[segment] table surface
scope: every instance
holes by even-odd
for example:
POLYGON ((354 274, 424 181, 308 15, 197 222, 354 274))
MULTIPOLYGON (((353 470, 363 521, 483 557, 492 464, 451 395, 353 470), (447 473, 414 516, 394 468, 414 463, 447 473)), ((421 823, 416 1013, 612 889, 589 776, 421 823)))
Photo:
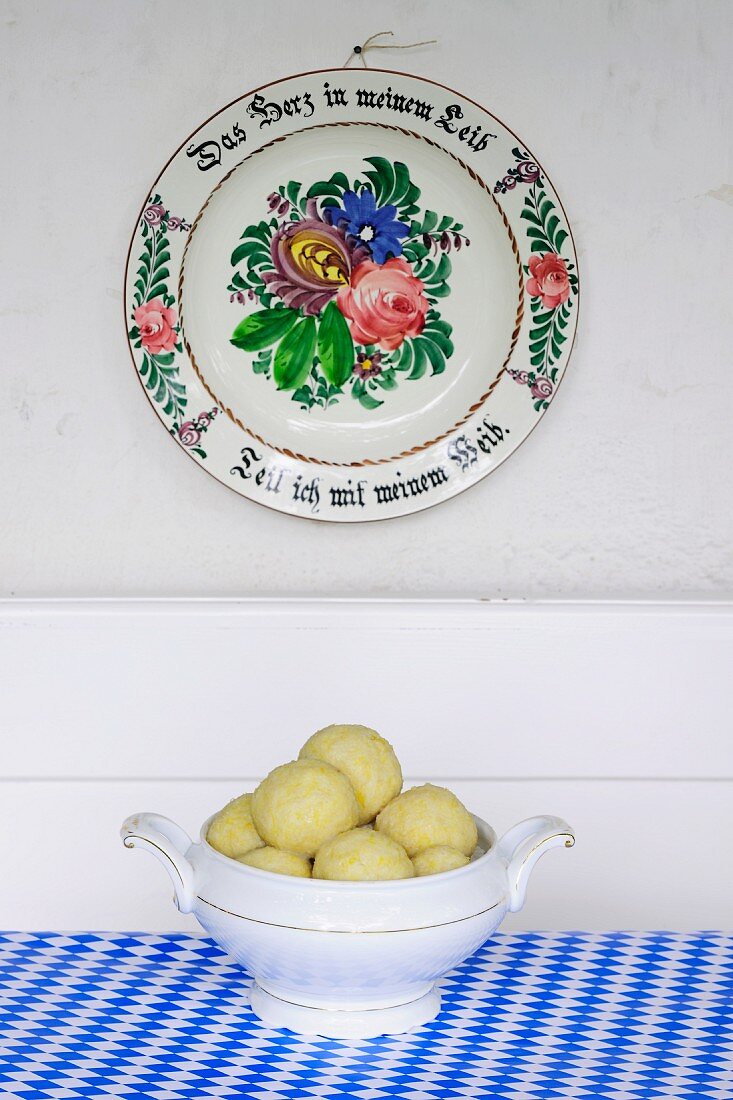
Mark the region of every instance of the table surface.
POLYGON ((261 1027, 248 1006, 248 977, 209 939, 186 934, 16 933, 0 935, 0 1098, 136 1097, 157 1100, 203 1097, 249 1098, 342 1097, 354 1100, 453 1098, 631 1100, 658 1097, 668 1100, 733 1099, 733 937, 712 932, 696 934, 646 933, 542 933, 498 934, 442 982, 443 1010, 435 1022, 406 1035, 359 1041, 306 1038, 261 1027))

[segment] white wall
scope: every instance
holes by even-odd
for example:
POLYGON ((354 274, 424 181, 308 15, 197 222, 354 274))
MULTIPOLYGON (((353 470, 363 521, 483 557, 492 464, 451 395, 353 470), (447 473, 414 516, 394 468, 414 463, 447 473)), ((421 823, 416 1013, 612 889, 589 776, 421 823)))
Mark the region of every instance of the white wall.
POLYGON ((733 827, 733 741, 730 736, 733 605, 496 605, 476 602, 374 603, 155 601, 68 603, 10 601, 0 605, 0 668, 4 683, 0 764, 0 835, 4 838, 0 928, 194 928, 171 907, 169 881, 151 857, 124 849, 117 833, 124 817, 144 809, 165 813, 195 836, 202 822, 229 798, 253 787, 265 772, 292 757, 311 731, 334 720, 372 723, 394 742, 409 783, 426 779, 446 783, 500 834, 519 820, 542 812, 564 816, 576 831, 576 847, 550 853, 534 872, 525 909, 506 923, 513 928, 732 928, 733 888, 728 850, 733 827))
POLYGON ((520 3, 479 0, 251 2, 183 0, 2 1, 2 95, 9 121, 3 145, 2 444, 0 591, 3 595, 248 594, 439 594, 493 597, 713 597, 733 594, 733 459, 730 279, 731 184, 726 159, 731 129, 729 68, 733 6, 725 0, 550 0, 520 3), (559 189, 573 225, 585 281, 577 350, 560 394, 541 426, 510 461, 472 492, 408 520, 336 530, 276 515, 238 499, 202 473, 172 444, 147 406, 127 354, 121 306, 123 260, 140 202, 167 157, 201 120, 238 95, 287 73, 340 64, 354 43, 386 27, 401 41, 437 37, 440 46, 379 56, 379 60, 460 88, 506 120, 538 155, 559 189))

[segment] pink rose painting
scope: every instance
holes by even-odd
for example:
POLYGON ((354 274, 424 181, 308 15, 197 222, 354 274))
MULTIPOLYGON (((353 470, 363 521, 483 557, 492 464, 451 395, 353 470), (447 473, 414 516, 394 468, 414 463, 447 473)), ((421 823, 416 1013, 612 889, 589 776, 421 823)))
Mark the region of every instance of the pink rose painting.
POLYGON ((143 219, 152 229, 160 225, 166 212, 162 203, 153 203, 146 208, 143 214, 143 219))
POLYGON ((543 255, 536 253, 530 256, 528 265, 530 276, 527 282, 527 290, 531 297, 541 297, 542 305, 551 310, 565 302, 570 297, 570 285, 565 261, 558 255, 554 253, 547 253, 543 255))
POLYGON ((197 428, 193 421, 186 421, 179 426, 178 431, 178 437, 182 444, 187 447, 193 447, 198 443, 201 437, 201 432, 197 428))
POLYGON ((381 266, 367 259, 358 266, 349 284, 341 287, 336 298, 337 306, 346 318, 354 343, 361 345, 376 345, 386 351, 398 349, 406 337, 418 336, 424 328, 428 303, 421 280, 415 277, 406 261, 400 257, 389 259, 381 266))
POLYGON ((178 338, 174 327, 177 319, 176 309, 164 305, 162 298, 157 297, 137 307, 134 312, 134 320, 139 330, 142 346, 151 356, 173 351, 178 338))
POLYGON ((531 384, 530 389, 531 393, 534 398, 546 400, 553 394, 553 386, 551 381, 545 376, 538 376, 531 384))
POLYGON ((201 445, 202 437, 208 430, 218 413, 218 408, 215 407, 208 411, 202 411, 193 419, 179 423, 175 421, 170 431, 184 447, 193 452, 203 459, 207 456, 201 445))

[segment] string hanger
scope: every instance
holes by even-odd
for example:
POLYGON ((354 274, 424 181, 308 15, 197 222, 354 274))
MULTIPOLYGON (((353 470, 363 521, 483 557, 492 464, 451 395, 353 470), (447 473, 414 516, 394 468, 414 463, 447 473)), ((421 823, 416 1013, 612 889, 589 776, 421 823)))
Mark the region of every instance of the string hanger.
POLYGON ((393 36, 394 31, 377 32, 360 45, 355 45, 343 66, 344 68, 348 68, 352 60, 360 61, 364 69, 369 68, 365 56, 368 51, 375 50, 398 50, 411 49, 430 44, 437 44, 437 40, 427 40, 404 45, 387 43, 383 44, 375 44, 376 39, 386 36, 393 36))

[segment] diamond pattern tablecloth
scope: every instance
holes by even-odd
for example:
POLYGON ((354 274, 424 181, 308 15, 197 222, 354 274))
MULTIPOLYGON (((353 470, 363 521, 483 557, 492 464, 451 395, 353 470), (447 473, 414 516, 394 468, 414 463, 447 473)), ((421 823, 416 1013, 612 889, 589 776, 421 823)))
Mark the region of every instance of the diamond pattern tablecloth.
POLYGON ((443 1010, 435 1022, 407 1035, 360 1041, 306 1038, 261 1027, 248 1007, 247 976, 208 939, 189 935, 16 933, 0 936, 0 1097, 8 1098, 130 1097, 163 1100, 186 1098, 347 1098, 353 1100, 453 1098, 630 1100, 657 1097, 667 1100, 733 1099, 733 937, 720 934, 614 933, 499 934, 442 982, 443 1010))

